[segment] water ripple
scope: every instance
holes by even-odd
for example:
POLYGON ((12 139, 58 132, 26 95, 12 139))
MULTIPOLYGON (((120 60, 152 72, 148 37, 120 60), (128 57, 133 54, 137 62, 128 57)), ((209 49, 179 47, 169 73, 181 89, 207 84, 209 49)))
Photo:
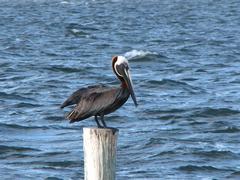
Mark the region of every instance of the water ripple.
POLYGON ((226 171, 230 171, 232 170, 225 169, 217 168, 213 166, 201 166, 191 165, 188 165, 184 166, 180 166, 178 169, 182 171, 186 171, 190 172, 197 171, 202 172, 207 171, 211 172, 226 171))

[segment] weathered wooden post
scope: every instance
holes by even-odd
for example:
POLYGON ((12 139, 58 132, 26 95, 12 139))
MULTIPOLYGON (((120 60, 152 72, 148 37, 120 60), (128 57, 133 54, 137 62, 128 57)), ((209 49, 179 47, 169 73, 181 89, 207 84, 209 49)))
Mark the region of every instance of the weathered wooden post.
POLYGON ((115 173, 116 167, 116 153, 117 141, 118 129, 112 128, 83 128, 83 139, 84 161, 84 179, 87 180, 115 180, 116 172, 115 173))

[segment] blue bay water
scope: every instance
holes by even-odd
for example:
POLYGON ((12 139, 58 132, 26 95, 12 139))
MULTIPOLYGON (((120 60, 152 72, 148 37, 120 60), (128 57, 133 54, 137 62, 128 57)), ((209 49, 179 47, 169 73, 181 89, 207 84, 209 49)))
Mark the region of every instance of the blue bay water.
POLYGON ((1 1, 0 7, 0 174, 2 179, 83 179, 82 127, 95 125, 93 118, 78 123, 70 124, 63 118, 69 109, 63 111, 58 107, 71 93, 79 88, 90 84, 103 83, 115 85, 119 83, 112 72, 110 59, 115 55, 125 55, 129 60, 131 72, 139 105, 136 109, 131 99, 120 109, 106 117, 107 125, 121 129, 118 141, 117 179, 240 179, 240 119, 240 85, 240 35, 240 2, 236 0, 226 1, 218 1, 208 0, 204 1, 152 0, 148 1, 142 0, 106 0, 94 1, 60 0, 48 1, 15 0, 11 1, 1 1))

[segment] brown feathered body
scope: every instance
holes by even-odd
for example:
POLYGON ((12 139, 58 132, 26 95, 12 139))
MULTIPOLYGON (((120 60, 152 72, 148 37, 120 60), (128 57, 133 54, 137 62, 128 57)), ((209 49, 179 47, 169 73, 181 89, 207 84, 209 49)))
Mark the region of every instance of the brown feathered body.
POLYGON ((92 116, 103 116, 112 112, 113 112, 120 107, 126 102, 129 97, 130 93, 127 87, 122 85, 119 87, 111 87, 104 85, 96 85, 94 86, 89 86, 85 88, 82 88, 73 93, 61 106, 61 108, 63 108, 67 106, 77 104, 74 108, 67 116, 71 123, 74 122, 83 120, 92 116))

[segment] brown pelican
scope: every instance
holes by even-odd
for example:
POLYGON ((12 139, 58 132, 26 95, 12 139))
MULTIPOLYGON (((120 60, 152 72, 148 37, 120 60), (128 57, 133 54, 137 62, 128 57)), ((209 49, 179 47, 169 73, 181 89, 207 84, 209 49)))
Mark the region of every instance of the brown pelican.
POLYGON ((126 58, 122 56, 116 56, 112 58, 112 67, 114 72, 120 81, 121 83, 120 87, 111 87, 104 85, 99 85, 89 86, 85 88, 82 88, 74 92, 61 106, 61 108, 71 105, 76 104, 73 110, 67 115, 67 119, 69 119, 71 123, 83 120, 92 116, 95 116, 95 120, 99 128, 100 127, 107 127, 104 119, 104 115, 108 114, 113 112, 123 105, 131 94, 131 96, 136 107, 137 103, 133 88, 133 86, 129 70, 129 66, 128 62, 126 58), (97 118, 100 117, 102 124, 102 126, 97 118))

